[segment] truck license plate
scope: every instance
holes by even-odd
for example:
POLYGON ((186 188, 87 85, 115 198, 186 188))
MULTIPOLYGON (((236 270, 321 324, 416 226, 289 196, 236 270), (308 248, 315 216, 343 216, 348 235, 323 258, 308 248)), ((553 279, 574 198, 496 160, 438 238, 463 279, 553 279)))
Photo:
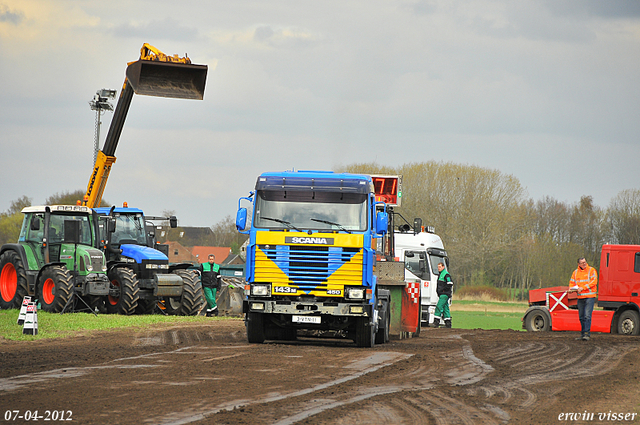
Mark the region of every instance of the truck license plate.
POLYGON ((294 316, 296 315, 292 316, 292 322, 297 323, 311 323, 320 324, 321 322, 321 317, 317 316, 294 316))

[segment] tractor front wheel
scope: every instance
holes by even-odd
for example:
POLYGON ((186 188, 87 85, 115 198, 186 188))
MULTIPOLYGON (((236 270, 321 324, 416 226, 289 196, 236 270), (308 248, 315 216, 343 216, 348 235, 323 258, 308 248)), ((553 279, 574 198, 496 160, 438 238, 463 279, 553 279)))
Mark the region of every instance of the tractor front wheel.
POLYGON ((68 270, 62 266, 52 266, 46 268, 42 273, 38 290, 38 298, 40 302, 42 310, 53 313, 58 313, 62 311, 73 294, 74 288, 73 289, 72 277, 68 270))
POLYGON ((21 259, 17 252, 10 250, 4 253, 0 258, 0 309, 8 309, 19 308, 22 304, 23 297, 28 294, 26 273, 21 259))
POLYGON ((109 273, 110 285, 110 293, 107 297, 106 304, 107 313, 114 314, 130 315, 134 313, 138 303, 139 295, 139 287, 137 278, 131 269, 125 268, 116 268, 109 273))
POLYGON ((180 301, 180 306, 177 312, 178 315, 190 316, 198 314, 204 302, 204 295, 201 283, 197 275, 193 271, 185 270, 176 270, 174 273, 181 277, 183 282, 183 289, 180 301))

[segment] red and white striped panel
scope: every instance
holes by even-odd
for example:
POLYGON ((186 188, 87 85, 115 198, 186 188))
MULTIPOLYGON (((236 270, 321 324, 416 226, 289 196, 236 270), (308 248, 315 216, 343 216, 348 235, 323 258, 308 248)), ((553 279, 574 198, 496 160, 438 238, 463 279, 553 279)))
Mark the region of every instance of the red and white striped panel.
POLYGON ((406 290, 409 296, 413 303, 418 303, 420 299, 420 282, 406 282, 406 290))

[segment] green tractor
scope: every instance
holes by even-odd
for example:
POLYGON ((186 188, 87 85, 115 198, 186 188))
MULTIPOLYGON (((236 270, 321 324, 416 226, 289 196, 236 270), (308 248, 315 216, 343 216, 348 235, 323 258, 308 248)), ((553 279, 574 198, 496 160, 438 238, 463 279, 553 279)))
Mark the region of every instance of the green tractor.
POLYGON ((43 310, 49 312, 60 312, 87 309, 95 310, 109 292, 109 280, 106 273, 106 260, 101 250, 95 248, 98 218, 95 212, 85 206, 67 205, 25 207, 22 211, 24 217, 18 243, 3 245, 0 249, 0 309, 20 308, 24 296, 28 295, 37 298, 43 310))

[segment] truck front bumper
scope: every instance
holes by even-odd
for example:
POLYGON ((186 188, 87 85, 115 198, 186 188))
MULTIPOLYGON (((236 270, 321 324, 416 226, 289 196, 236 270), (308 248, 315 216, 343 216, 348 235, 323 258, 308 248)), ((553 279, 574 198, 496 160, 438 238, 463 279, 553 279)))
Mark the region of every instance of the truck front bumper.
POLYGON ((244 300, 243 307, 243 313, 252 312, 256 313, 273 314, 298 315, 321 315, 340 316, 363 317, 371 317, 372 311, 372 305, 363 303, 323 302, 287 301, 287 302, 257 299, 244 300))

